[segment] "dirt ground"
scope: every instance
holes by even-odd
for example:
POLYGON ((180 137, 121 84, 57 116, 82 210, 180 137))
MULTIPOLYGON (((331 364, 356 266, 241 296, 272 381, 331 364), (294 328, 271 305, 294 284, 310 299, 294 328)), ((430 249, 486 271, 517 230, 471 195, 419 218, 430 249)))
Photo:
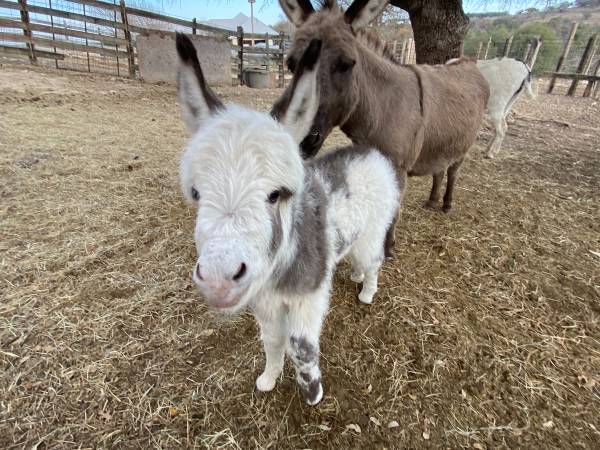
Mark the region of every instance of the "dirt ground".
MULTIPOLYGON (((349 280, 348 266, 342 262, 335 277, 331 308, 322 334, 322 366, 326 396, 317 408, 302 403, 289 364, 274 392, 258 396, 253 385, 265 362, 254 321, 248 313, 227 321, 206 309, 192 284, 194 212, 182 202, 177 179, 178 160, 186 139, 172 86, 144 85, 134 81, 4 65, 0 70, 0 448, 395 448, 599 448, 600 433, 600 101, 543 94, 517 103, 502 153, 493 161, 482 158, 490 132, 484 129, 461 174, 452 215, 421 209, 431 180, 411 178, 398 231, 397 257, 383 267, 379 295, 371 307, 357 304, 357 286, 349 280)), ((224 98, 267 110, 280 91, 220 88, 224 98)), ((339 132, 328 140, 329 147, 345 141, 339 132)))

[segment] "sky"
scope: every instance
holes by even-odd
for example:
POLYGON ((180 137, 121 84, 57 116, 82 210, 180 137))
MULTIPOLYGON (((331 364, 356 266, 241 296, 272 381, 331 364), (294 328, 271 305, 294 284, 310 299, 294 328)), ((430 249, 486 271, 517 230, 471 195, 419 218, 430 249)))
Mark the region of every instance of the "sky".
MULTIPOLYGON (((162 10, 167 14, 188 19, 197 18, 197 20, 220 19, 231 18, 240 12, 250 16, 250 6, 247 0, 162 0, 153 2, 158 5, 162 4, 162 10)), ((502 11, 507 10, 514 12, 534 5, 537 1, 499 0, 465 0, 464 5, 466 12, 502 11), (507 8, 506 3, 510 4, 510 8, 507 8)), ((256 0, 254 7, 254 16, 267 24, 272 25, 285 18, 277 0, 256 0)))

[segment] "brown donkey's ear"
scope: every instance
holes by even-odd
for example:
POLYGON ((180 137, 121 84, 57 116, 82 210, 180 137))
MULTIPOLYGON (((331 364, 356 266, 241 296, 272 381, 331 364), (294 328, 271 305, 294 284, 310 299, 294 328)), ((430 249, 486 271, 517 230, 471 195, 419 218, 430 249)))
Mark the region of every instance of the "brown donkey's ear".
POLYGON ((383 12, 389 1, 390 0, 355 0, 348 8, 344 14, 346 22, 350 24, 355 32, 366 26, 383 12))
POLYGON ((314 9, 310 1, 311 0, 279 0, 280 5, 287 17, 295 26, 299 27, 308 17, 308 16, 314 12, 314 9))
POLYGON ((319 106, 318 85, 317 77, 318 69, 318 63, 322 44, 321 40, 313 39, 302 56, 293 77, 292 83, 286 92, 274 106, 271 113, 288 131, 298 144, 305 138, 311 127, 319 106))
POLYGON ((195 47, 189 38, 182 33, 176 33, 176 46, 179 59, 178 82, 178 95, 183 117, 189 131, 193 133, 197 130, 202 122, 211 115, 224 108, 222 103, 206 82, 197 55, 195 47))

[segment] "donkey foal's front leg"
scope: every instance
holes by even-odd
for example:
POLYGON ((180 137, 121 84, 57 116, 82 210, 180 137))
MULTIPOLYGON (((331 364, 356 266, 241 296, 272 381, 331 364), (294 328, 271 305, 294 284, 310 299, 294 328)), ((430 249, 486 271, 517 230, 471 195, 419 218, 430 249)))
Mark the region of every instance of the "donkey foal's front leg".
POLYGON ((283 369, 284 365, 285 347, 286 339, 284 330, 283 315, 276 313, 267 318, 258 318, 261 330, 261 336, 263 343, 266 359, 265 368, 262 374, 256 379, 256 388, 260 391, 267 392, 273 389, 283 369))
POLYGON ((328 298, 326 293, 324 297, 317 296, 294 304, 290 306, 288 325, 289 329, 288 354, 296 370, 296 379, 305 400, 309 405, 315 405, 320 402, 323 396, 323 388, 321 382, 321 374, 319 366, 319 341, 321 326, 328 307, 328 298))

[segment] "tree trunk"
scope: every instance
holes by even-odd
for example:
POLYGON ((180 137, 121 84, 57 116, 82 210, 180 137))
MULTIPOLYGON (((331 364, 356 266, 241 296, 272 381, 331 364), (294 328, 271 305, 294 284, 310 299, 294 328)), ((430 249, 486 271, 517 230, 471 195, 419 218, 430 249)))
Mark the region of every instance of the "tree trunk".
POLYGON ((420 64, 441 64, 452 58, 459 57, 462 53, 464 39, 468 29, 469 21, 463 10, 461 0, 391 0, 391 4, 408 12, 411 22, 415 41, 416 61, 420 64))

